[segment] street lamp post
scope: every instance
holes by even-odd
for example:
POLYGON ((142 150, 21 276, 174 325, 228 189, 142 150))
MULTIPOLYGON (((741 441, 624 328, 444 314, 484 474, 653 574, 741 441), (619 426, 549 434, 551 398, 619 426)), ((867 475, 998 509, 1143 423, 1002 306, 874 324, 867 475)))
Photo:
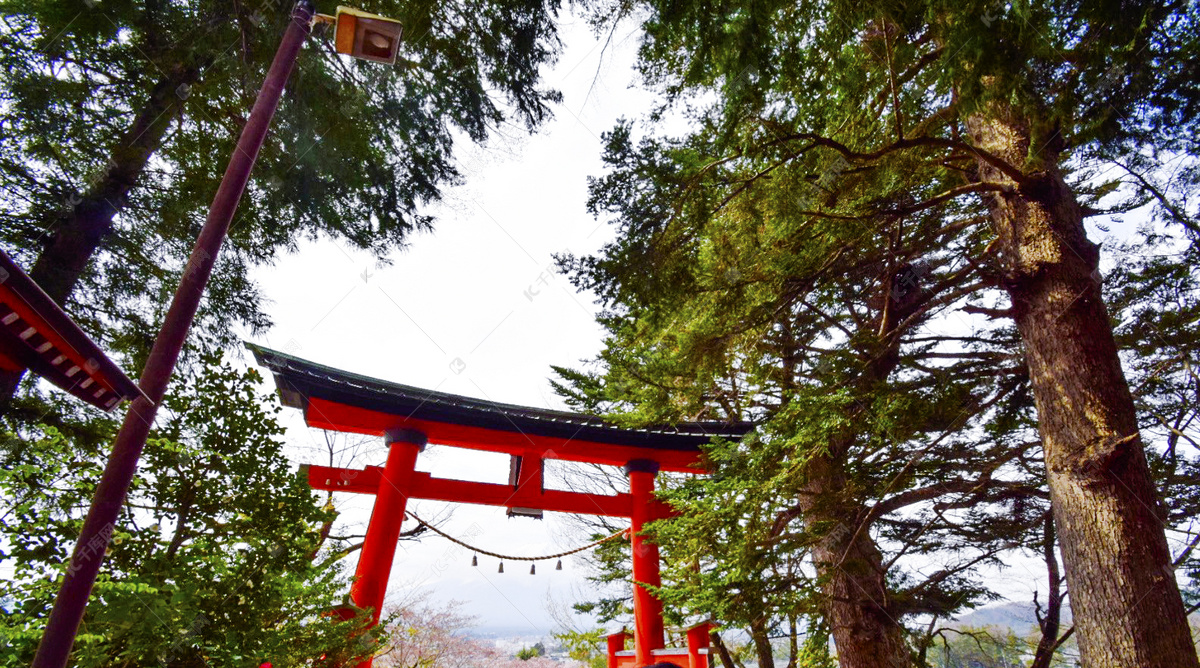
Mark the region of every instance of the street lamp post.
MULTIPOLYGON (((138 383, 144 395, 132 402, 120 430, 74 550, 33 662, 34 668, 63 668, 67 663, 90 593, 137 467, 138 461, 185 341, 222 244, 295 62, 316 17, 311 0, 299 0, 217 191, 182 278, 138 383)), ((363 58, 357 51, 368 49, 372 60, 386 60, 381 56, 383 48, 398 49, 399 23, 360 12, 353 22, 346 21, 357 34, 340 50, 363 58)))

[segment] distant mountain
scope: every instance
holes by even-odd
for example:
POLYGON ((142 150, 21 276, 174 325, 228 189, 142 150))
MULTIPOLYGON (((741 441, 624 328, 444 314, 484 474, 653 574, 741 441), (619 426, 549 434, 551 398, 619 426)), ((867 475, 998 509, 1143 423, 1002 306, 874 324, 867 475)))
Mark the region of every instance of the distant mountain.
MULTIPOLYGON (((1012 602, 981 607, 955 619, 952 626, 992 627, 1012 629, 1017 635, 1027 635, 1038 630, 1036 615, 1032 602, 1012 602)), ((1060 620, 1064 629, 1073 622, 1069 606, 1064 606, 1060 620)))
POLYGON ((464 634, 470 637, 481 639, 509 639, 538 641, 550 637, 552 629, 548 628, 542 629, 536 629, 527 624, 516 626, 482 625, 471 628, 464 634))

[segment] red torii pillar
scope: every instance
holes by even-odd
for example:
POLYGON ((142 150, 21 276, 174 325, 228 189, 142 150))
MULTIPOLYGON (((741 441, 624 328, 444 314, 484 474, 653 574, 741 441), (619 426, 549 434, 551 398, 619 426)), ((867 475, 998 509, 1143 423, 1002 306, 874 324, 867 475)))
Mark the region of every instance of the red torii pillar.
MULTIPOLYGON (((384 435, 390 449, 379 483, 371 516, 356 570, 355 579, 351 589, 351 600, 359 608, 372 608, 373 623, 379 623, 391 568, 399 539, 417 456, 424 448, 427 441, 425 433, 410 429, 390 430, 384 435)), ((368 659, 359 664, 359 668, 370 668, 374 659, 368 659)))
POLYGON ((654 481, 660 465, 655 461, 638 459, 627 462, 625 469, 630 481, 630 492, 633 498, 631 524, 632 575, 634 582, 633 598, 635 625, 634 633, 636 664, 641 666, 653 663, 652 650, 665 648, 665 639, 662 602, 644 587, 642 583, 655 587, 661 586, 658 545, 640 535, 644 525, 662 517, 660 505, 654 497, 654 481))

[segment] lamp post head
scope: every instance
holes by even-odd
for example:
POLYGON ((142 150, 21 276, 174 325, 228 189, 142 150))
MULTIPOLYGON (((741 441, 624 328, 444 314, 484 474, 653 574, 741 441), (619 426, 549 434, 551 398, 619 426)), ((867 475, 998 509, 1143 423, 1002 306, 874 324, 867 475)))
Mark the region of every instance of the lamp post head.
POLYGON ((390 64, 394 64, 397 57, 403 27, 399 21, 348 7, 339 6, 336 14, 335 50, 339 53, 347 54, 357 58, 390 64))

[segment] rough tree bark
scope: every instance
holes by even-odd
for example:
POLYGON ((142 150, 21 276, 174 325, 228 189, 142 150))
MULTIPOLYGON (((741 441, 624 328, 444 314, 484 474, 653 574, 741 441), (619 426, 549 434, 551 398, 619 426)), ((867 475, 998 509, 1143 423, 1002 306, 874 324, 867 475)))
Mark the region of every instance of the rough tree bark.
MULTIPOLYGON (((988 203, 1003 262, 1004 282, 1025 350, 1045 455, 1048 481, 1083 665, 1092 668, 1186 668, 1199 666, 1172 566, 1159 504, 1139 434, 1133 401, 1120 363, 1097 272, 1099 248, 1087 239, 1081 208, 1059 169, 1059 146, 1039 140, 1031 162, 1038 167, 1020 182, 984 160, 979 163, 980 179, 1013 185, 1013 192, 991 194, 988 203)), ((992 108, 972 118, 967 127, 977 145, 1017 167, 1029 169, 1032 123, 1009 110, 992 108)))
MULTIPOLYGON (((857 525, 869 512, 862 502, 848 497, 845 464, 852 445, 860 433, 852 429, 832 438, 827 451, 813 457, 803 471, 804 479, 798 505, 808 526, 833 526, 812 547, 813 562, 821 582, 824 613, 836 646, 840 668, 907 668, 913 664, 904 629, 891 612, 883 557, 870 534, 869 527, 857 525)), ((890 278, 880 288, 880 309, 870 335, 876 340, 877 352, 853 385, 859 392, 870 392, 893 372, 899 363, 899 333, 895 329, 929 297, 916 282, 895 290, 890 278)))
MULTIPOLYGON (((64 306, 96 252, 113 231, 113 219, 125 207, 128 196, 143 174, 150 157, 159 147, 170 125, 178 116, 189 87, 196 81, 200 70, 195 67, 176 66, 156 83, 145 104, 113 147, 105 171, 79 194, 69 198, 66 208, 47 226, 51 234, 28 275, 59 305, 64 306)), ((24 372, 0 371, 0 406, 12 399, 24 372)))
POLYGON ((710 642, 721 662, 722 668, 736 668, 732 657, 717 630, 710 630, 710 642))
POLYGON ((835 642, 840 668, 905 668, 911 664, 902 626, 888 612, 888 594, 881 554, 866 529, 858 531, 853 519, 866 516, 866 509, 844 501, 846 477, 840 462, 829 456, 818 456, 809 462, 805 492, 800 499, 807 523, 834 527, 819 539, 812 549, 813 562, 822 585, 824 614, 835 642))

